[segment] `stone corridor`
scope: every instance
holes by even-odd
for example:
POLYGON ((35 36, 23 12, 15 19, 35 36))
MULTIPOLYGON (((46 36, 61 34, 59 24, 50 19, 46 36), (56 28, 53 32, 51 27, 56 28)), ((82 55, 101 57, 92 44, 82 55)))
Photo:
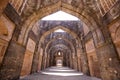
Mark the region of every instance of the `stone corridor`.
POLYGON ((0 80, 120 80, 120 0, 0 0, 0 80))
POLYGON ((67 67, 51 67, 49 68, 48 68, 40 72, 30 75, 26 76, 27 77, 23 77, 19 80, 101 80, 101 79, 93 77, 87 76, 84 75, 84 74, 72 69, 71 69, 67 67))

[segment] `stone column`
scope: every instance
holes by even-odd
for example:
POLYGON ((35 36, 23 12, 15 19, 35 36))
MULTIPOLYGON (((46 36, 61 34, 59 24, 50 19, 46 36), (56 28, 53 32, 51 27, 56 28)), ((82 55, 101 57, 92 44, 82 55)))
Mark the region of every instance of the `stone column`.
POLYGON ((70 67, 69 66, 69 57, 67 53, 66 55, 66 66, 70 67))
POLYGON ((55 64, 53 63, 54 59, 53 61, 54 57, 52 56, 54 56, 51 52, 50 55, 50 66, 53 66, 55 64))
POLYGON ((77 50, 77 54, 78 60, 77 58, 78 62, 78 70, 81 71, 82 71, 81 68, 81 64, 80 53, 81 53, 79 47, 77 50))
POLYGON ((73 63, 71 53, 69 57, 70 57, 70 67, 73 68, 73 66, 72 63, 73 65, 72 61, 73 63))
POLYGON ((48 54, 47 63, 47 67, 50 67, 49 62, 50 64, 50 59, 49 61, 50 57, 48 54))
POLYGON ((51 55, 47 54, 47 62, 46 67, 49 67, 50 65, 49 66, 50 62, 50 56, 51 55))
POLYGON ((87 75, 90 75, 88 64, 88 59, 87 61, 86 53, 84 51, 82 54, 81 52, 81 56, 80 54, 81 58, 82 70, 83 73, 87 75))
POLYGON ((11 41, 6 52, 2 63, 0 69, 0 79, 3 80, 15 80, 19 78, 22 66, 24 57, 25 47, 24 47, 16 42, 15 41, 11 41))
POLYGON ((31 69, 31 73, 33 73, 37 72, 38 68, 39 59, 39 55, 40 53, 38 51, 38 45, 36 45, 35 51, 33 57, 32 65, 31 69))
POLYGON ((45 53, 43 52, 42 58, 41 69, 44 70, 45 68, 45 53))
MULTIPOLYGON (((70 67, 70 56, 68 56, 68 67, 70 67)), ((69 55, 70 55, 70 54, 69 53, 69 55)))
POLYGON ((87 75, 91 75, 90 74, 88 63, 87 55, 85 45, 84 38, 81 42, 82 47, 80 55, 81 59, 82 72, 87 75))
POLYGON ((115 47, 111 38, 110 33, 107 27, 105 26, 101 28, 101 30, 103 34, 104 39, 103 40, 102 36, 98 36, 99 40, 98 44, 97 42, 96 45, 96 50, 98 58, 100 65, 100 69, 102 80, 120 80, 120 62, 119 57, 117 53, 117 51, 115 47))
POLYGON ((45 55, 44 62, 44 70, 47 66, 47 55, 45 55))
POLYGON ((79 69, 78 58, 78 56, 76 56, 76 62, 77 70, 76 68, 77 72, 79 69))
MULTIPOLYGON (((12 34, 11 42, 10 40, 9 44, 5 53, 5 55, 3 59, 2 63, 0 67, 0 79, 3 80, 15 80, 19 78, 22 67, 24 56, 25 51, 25 47, 18 43, 17 40, 20 33, 21 27, 22 27, 21 24, 22 23, 20 17, 15 11, 13 8, 11 9, 10 10, 8 6, 7 9, 6 8, 5 13, 10 20, 12 20, 12 22, 16 25, 14 31, 13 36, 12 34), (14 18, 13 16, 14 13, 14 18), (8 15, 9 14, 11 15, 8 15)), ((6 5, 8 2, 8 0, 3 0, 1 1, 0 2, 0 8, 3 9, 6 5)), ((1 11, 0 14, 1 16, 1 11)))
POLYGON ((78 66, 77 65, 77 56, 75 56, 74 55, 73 60, 74 69, 77 70, 78 66))
POLYGON ((38 72, 41 70, 42 60, 43 49, 40 47, 39 46, 39 50, 38 53, 39 51, 39 55, 38 68, 38 72))
POLYGON ((74 68, 73 57, 72 52, 71 55, 71 68, 74 68))

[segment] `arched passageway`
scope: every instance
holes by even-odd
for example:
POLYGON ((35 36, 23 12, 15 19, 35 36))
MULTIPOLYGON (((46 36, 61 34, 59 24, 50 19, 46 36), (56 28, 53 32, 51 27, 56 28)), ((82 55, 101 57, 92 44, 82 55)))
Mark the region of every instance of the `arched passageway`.
MULTIPOLYGON (((0 2, 0 58, 0 79, 5 80, 15 80, 21 77, 35 73, 38 73, 38 76, 42 78, 41 71, 45 70, 49 72, 51 70, 59 70, 62 66, 62 71, 67 70, 71 70, 71 68, 80 73, 77 79, 80 79, 81 73, 88 75, 81 78, 85 77, 89 80, 88 76, 93 77, 101 78, 103 80, 120 80, 120 46, 119 48, 120 38, 119 34, 120 32, 120 21, 119 17, 120 13, 120 1, 118 0, 90 0, 91 1, 83 0, 27 0, 4 0, 0 2), (41 20, 45 17, 54 13, 58 12, 62 11, 67 14, 75 16, 78 20, 70 20, 69 17, 65 20, 41 20), (57 66, 57 69, 53 66, 57 66), (40 71, 40 76, 39 74, 40 71)), ((77 78, 72 77, 74 80, 77 78)), ((45 76, 43 76, 46 80, 45 76)), ((25 78, 28 79, 30 78, 25 78)))

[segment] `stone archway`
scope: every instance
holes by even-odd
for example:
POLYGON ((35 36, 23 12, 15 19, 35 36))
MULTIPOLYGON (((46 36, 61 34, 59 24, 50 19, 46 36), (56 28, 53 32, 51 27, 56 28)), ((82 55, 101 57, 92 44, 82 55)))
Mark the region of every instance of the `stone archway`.
MULTIPOLYGON (((93 38, 95 42, 97 55, 99 59, 101 70, 101 75, 103 79, 104 80, 120 79, 118 78, 120 77, 119 74, 120 73, 119 68, 120 66, 118 56, 115 54, 117 53, 112 40, 109 34, 109 32, 107 28, 107 25, 103 24, 104 20, 103 23, 101 20, 97 19, 95 19, 96 15, 94 16, 88 9, 77 8, 77 9, 71 5, 70 4, 68 8, 68 5, 63 3, 60 0, 59 2, 53 5, 51 5, 47 7, 41 9, 36 12, 35 12, 30 16, 29 16, 27 20, 24 20, 24 24, 23 24, 21 34, 18 41, 20 44, 25 46, 24 42, 27 38, 28 33, 31 28, 38 20, 47 15, 57 11, 59 10, 63 10, 64 11, 72 14, 78 17, 85 22, 90 29, 91 33, 92 31, 93 38), (83 10, 81 11, 79 11, 79 9, 83 10), (42 14, 45 13, 47 14, 42 14), (30 23, 32 24, 29 24, 30 23)), ((9 56, 9 52, 12 52, 10 47, 8 47, 8 51, 6 52, 7 58, 6 56, 4 63, 3 61, 3 66, 1 67, 2 71, 0 71, 1 76, 2 74, 2 77, 6 75, 3 74, 7 73, 6 74, 8 78, 14 78, 16 79, 16 76, 18 79, 19 73, 18 71, 17 73, 17 75, 11 74, 10 75, 10 77, 8 77, 9 74, 10 73, 14 73, 16 72, 13 72, 18 70, 17 69, 11 66, 10 69, 13 69, 14 71, 12 71, 11 71, 7 68, 4 66, 10 65, 12 64, 7 64, 7 60, 9 56), (7 72, 9 72, 8 74, 7 72)), ((18 56, 14 55, 11 56, 15 59, 17 59, 18 56)), ((15 61, 10 59, 8 60, 11 60, 11 63, 15 61)), ((21 52, 22 53, 24 53, 24 51, 23 51, 19 49, 21 52)), ((14 53, 18 53, 14 50, 13 49, 14 53)), ((108 23, 105 20, 106 24, 108 23)), ((13 46, 12 46, 12 47, 16 48, 13 46)), ((18 60, 17 60, 18 62, 20 61, 18 60)), ((18 45, 17 43, 16 45, 18 45)), ((21 54, 23 55, 25 54, 21 54)), ((12 45, 12 42, 11 43, 12 45)))
POLYGON ((25 35, 28 35, 29 30, 30 30, 37 21, 46 16, 53 13, 58 11, 61 10, 68 13, 73 15, 79 18, 86 24, 87 24, 87 25, 90 29, 91 30, 95 30, 93 29, 97 27, 97 24, 95 20, 94 22, 94 19, 90 16, 92 15, 88 15, 90 14, 85 10, 81 9, 75 10, 77 9, 73 9, 75 8, 71 5, 68 5, 64 3, 63 3, 60 1, 58 2, 57 3, 46 7, 38 10, 37 12, 33 13, 33 15, 32 15, 28 18, 29 19, 25 21, 25 24, 23 24, 22 30, 21 34, 22 33, 20 36, 18 41, 21 43, 26 44, 24 43, 23 43, 27 36, 25 35), (82 10, 82 12, 80 11, 79 13, 79 10, 82 10))
MULTIPOLYGON (((109 35, 107 31, 103 31, 105 30, 109 30, 104 27, 101 26, 104 24, 99 23, 102 21, 98 22, 97 21, 94 17, 94 15, 92 18, 90 14, 89 16, 89 12, 86 12, 86 10, 81 13, 78 12, 80 11, 73 10, 69 10, 69 7, 67 10, 65 5, 64 8, 64 9, 59 7, 62 7, 60 6, 58 7, 57 5, 57 8, 54 6, 52 6, 50 10, 50 8, 43 8, 47 10, 44 12, 41 8, 41 10, 36 13, 34 13, 35 16, 33 17, 34 16, 30 16, 31 21, 33 21, 31 25, 33 25, 36 21, 44 16, 46 15, 44 15, 40 16, 42 15, 38 13, 41 11, 43 13, 49 12, 47 14, 47 15, 59 10, 63 10, 64 11, 65 9, 65 12, 71 13, 72 15, 72 13, 77 16, 83 21, 85 22, 90 29, 91 33, 92 32, 95 43, 95 44, 98 54, 102 54, 102 50, 101 50, 100 46, 104 46, 105 45, 107 40, 109 39, 105 38, 109 36, 107 35, 109 35), (36 16, 36 14, 39 14, 39 15, 36 16), (55 10, 54 8, 55 7, 55 10)), ((20 36, 19 39, 20 43, 22 43, 22 41, 24 41, 25 37, 23 37, 25 35, 24 32, 23 33, 24 35, 22 36, 23 38, 24 39, 20 41, 20 36)), ((110 46, 109 48, 107 44, 106 46, 106 50, 110 49, 110 46)), ((100 61, 103 61, 101 60, 102 58, 101 57, 103 56, 99 57, 101 55, 98 55, 100 61)), ((104 55, 110 55, 108 53, 110 52, 105 52, 106 54, 104 55)), ((60 4, 61 6, 61 1, 59 4, 58 2, 58 6, 60 4)), ((26 27, 26 33, 28 31, 26 27)), ((29 19, 28 21, 25 21, 29 23, 29 19)), ((28 24, 24 25, 28 27, 30 27, 26 25, 28 24)), ((104 63, 107 65, 108 65, 108 63, 104 63)), ((102 77, 105 78, 109 78, 107 77, 102 77)), ((117 54, 116 53, 116 52, 113 53, 117 54)), ((108 45, 111 46, 112 46, 112 45, 108 45)), ((117 60, 116 58, 116 60, 115 63, 117 60)), ((104 69, 103 72, 104 74, 104 69)), ((111 42, 109 43, 111 44, 111 42)), ((114 49, 112 50, 114 51, 114 49)), ((103 66, 102 67, 103 69, 103 66)), ((109 71, 108 72, 109 74, 109 71)))

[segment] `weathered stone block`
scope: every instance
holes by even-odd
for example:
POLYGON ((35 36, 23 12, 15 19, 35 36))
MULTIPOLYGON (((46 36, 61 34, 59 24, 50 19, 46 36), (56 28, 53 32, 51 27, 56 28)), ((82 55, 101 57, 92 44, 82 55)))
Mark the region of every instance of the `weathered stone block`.
POLYGON ((3 80, 15 80, 19 78, 20 74, 20 73, 22 66, 24 55, 25 48, 19 44, 13 41, 11 41, 5 54, 2 64, 0 68, 0 79, 3 80))

